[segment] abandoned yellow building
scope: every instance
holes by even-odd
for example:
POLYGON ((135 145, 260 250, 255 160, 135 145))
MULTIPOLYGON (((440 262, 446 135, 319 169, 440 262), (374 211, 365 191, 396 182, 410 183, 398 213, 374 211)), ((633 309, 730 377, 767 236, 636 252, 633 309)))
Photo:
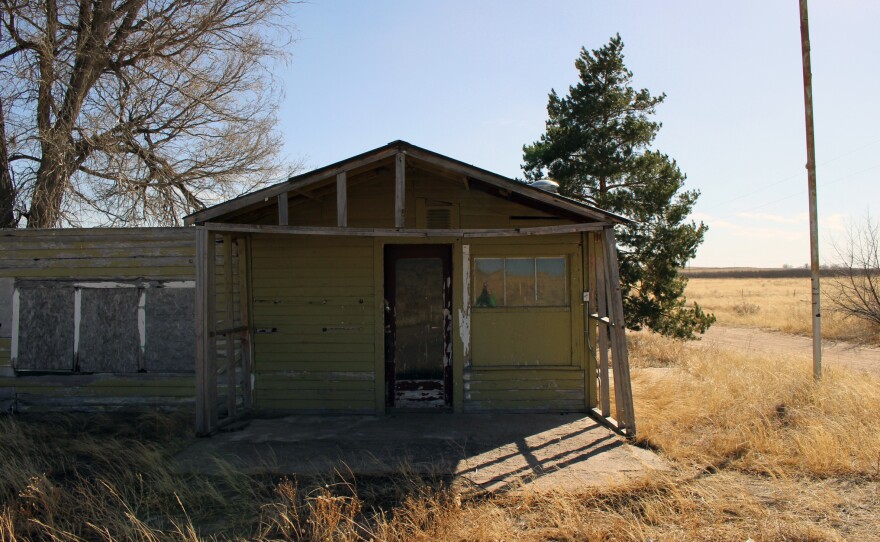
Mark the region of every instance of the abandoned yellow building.
POLYGON ((381 413, 419 408, 442 411, 529 410, 594 412, 630 434, 635 432, 613 227, 627 220, 580 201, 516 181, 402 141, 401 140, 186 216, 187 227, 174 229, 45 231, 4 233, 0 287, 9 291, 7 335, 1 335, 0 394, 36 404, 39 398, 66 396, 69 403, 97 403, 96 396, 137 397, 143 403, 195 399, 197 432, 208 433, 244 412, 300 411, 381 413), (117 238, 112 248, 90 239, 117 238))

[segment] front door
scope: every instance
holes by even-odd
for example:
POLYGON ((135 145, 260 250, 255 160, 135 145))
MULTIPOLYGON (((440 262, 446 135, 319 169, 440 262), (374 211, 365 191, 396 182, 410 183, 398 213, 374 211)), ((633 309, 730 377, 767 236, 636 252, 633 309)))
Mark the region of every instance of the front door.
POLYGON ((451 328, 452 305, 451 286, 451 247, 447 245, 387 245, 385 249, 385 317, 386 403, 388 407, 407 408, 444 408, 452 405, 451 328))

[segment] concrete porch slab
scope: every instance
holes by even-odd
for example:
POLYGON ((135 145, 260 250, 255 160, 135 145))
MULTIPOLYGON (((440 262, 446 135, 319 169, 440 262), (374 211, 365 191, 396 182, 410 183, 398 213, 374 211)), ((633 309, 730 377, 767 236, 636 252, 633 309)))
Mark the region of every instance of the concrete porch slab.
POLYGON ((272 419, 253 419, 243 429, 200 439, 177 456, 179 468, 186 471, 209 474, 225 463, 250 474, 295 474, 301 476, 319 476, 337 472, 365 476, 393 476, 403 473, 450 477, 457 483, 479 490, 493 491, 526 484, 537 490, 568 489, 589 486, 607 486, 646 476, 658 470, 668 470, 668 465, 654 453, 630 445, 623 439, 583 414, 463 414, 406 412, 382 416, 334 416, 298 415, 272 419))

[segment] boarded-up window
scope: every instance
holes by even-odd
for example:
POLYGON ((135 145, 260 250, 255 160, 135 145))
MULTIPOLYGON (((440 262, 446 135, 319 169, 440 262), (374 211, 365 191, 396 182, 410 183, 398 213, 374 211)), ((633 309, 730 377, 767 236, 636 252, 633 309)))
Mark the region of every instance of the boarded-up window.
POLYGON ((14 279, 10 278, 0 278, 0 338, 11 338, 12 334, 12 303, 14 279))
POLYGON ((84 288, 80 290, 81 301, 80 306, 78 353, 78 369, 83 372, 110 372, 115 373, 134 372, 138 371, 138 359, 139 339, 137 314, 139 294, 138 288, 84 288))
POLYGON ((19 307, 16 368, 20 370, 43 371, 69 371, 73 370, 74 354, 74 291, 72 287, 54 288, 26 287, 18 289, 19 307))
POLYGON ((568 306, 567 280, 564 257, 540 257, 538 258, 476 258, 474 273, 474 307, 493 307, 568 306))
POLYGON ((52 281, 24 281, 15 285, 18 298, 18 321, 15 340, 15 369, 21 371, 76 371, 87 373, 193 372, 195 351, 194 330, 195 289, 187 286, 167 288, 161 283, 151 282, 97 283, 52 281))
POLYGON ((194 372, 195 346, 194 324, 195 294, 194 288, 159 288, 148 290, 146 298, 146 337, 144 367, 148 372, 194 372))

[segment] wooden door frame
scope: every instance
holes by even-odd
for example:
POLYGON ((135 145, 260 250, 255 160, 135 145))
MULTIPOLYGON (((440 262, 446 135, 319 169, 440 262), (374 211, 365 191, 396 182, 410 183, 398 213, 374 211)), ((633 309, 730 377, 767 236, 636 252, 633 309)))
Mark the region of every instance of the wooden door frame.
POLYGON ((453 255, 453 244, 407 244, 385 244, 383 250, 383 313, 385 317, 383 322, 384 374, 382 385, 385 390, 385 408, 394 408, 394 391, 395 363, 394 358, 396 334, 394 315, 389 309, 395 305, 396 285, 396 261, 400 259, 417 258, 439 258, 442 264, 443 288, 444 321, 443 346, 445 354, 443 373, 444 402, 448 408, 453 408, 453 362, 452 349, 453 335, 452 331, 453 287, 452 273, 453 255), (388 307, 384 306, 384 301, 388 301, 388 307))

